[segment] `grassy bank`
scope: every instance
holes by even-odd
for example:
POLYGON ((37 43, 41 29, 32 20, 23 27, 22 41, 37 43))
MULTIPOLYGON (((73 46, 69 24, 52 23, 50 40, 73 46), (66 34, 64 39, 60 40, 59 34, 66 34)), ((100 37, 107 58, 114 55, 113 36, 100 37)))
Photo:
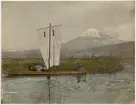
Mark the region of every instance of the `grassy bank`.
POLYGON ((99 57, 95 58, 92 58, 88 59, 90 58, 84 59, 74 59, 66 60, 65 62, 61 62, 61 65, 57 67, 52 67, 53 70, 67 70, 65 71, 70 70, 76 70, 76 63, 79 62, 82 64, 87 72, 96 73, 109 73, 118 71, 123 70, 123 65, 121 63, 121 59, 118 59, 110 57, 99 57))
MULTIPOLYGON (((119 59, 111 57, 94 57, 96 58, 77 59, 73 59, 61 60, 60 62, 60 66, 56 67, 52 67, 51 70, 54 71, 54 70, 57 71, 75 71, 76 69, 76 63, 79 62, 82 64, 87 72, 96 73, 110 73, 118 71, 123 70, 123 65, 121 63, 122 59, 119 59)), ((8 72, 15 72, 13 73, 20 72, 24 72, 22 71, 27 72, 27 70, 30 74, 31 71, 28 70, 28 66, 34 64, 32 65, 38 64, 42 64, 44 63, 43 60, 39 59, 19 59, 21 60, 13 59, 3 59, 2 62, 2 70, 4 71, 6 70, 8 72)))

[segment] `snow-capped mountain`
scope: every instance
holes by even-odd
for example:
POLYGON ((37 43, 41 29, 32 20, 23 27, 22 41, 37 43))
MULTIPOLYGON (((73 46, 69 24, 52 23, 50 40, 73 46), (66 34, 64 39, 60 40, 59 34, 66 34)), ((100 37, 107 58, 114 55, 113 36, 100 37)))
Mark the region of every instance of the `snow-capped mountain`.
POLYGON ((80 37, 86 37, 99 38, 109 38, 107 37, 112 38, 116 38, 116 40, 119 36, 119 33, 117 32, 103 33, 96 29, 92 28, 91 28, 87 30, 82 34, 81 35, 80 37))
MULTIPOLYGON (((71 53, 79 52, 83 50, 87 50, 88 49, 97 47, 101 46, 110 45, 116 44, 124 42, 125 41, 122 41, 115 37, 112 37, 112 35, 108 35, 100 32, 99 30, 93 28, 89 28, 91 29, 88 29, 82 34, 78 37, 72 40, 62 44, 62 49, 61 53, 62 53, 66 55, 73 54, 71 53)), ((115 34, 114 36, 116 36, 115 34)))
MULTIPOLYGON (((78 37, 68 42, 64 43, 62 43, 61 52, 61 58, 65 58, 76 57, 78 58, 86 56, 92 56, 93 52, 96 56, 104 55, 108 55, 112 53, 113 56, 128 57, 133 57, 134 46, 134 42, 122 43, 125 42, 118 39, 119 33, 117 32, 107 33, 103 33, 96 29, 92 28, 90 29, 89 29, 84 32, 78 37)), ((40 53, 39 48, 38 50, 34 50, 17 52, 2 52, 2 57, 5 58, 38 58, 42 58, 40 53)))
POLYGON ((99 31, 99 30, 92 28, 90 29, 89 29, 83 33, 80 37, 95 37, 100 38, 99 31))

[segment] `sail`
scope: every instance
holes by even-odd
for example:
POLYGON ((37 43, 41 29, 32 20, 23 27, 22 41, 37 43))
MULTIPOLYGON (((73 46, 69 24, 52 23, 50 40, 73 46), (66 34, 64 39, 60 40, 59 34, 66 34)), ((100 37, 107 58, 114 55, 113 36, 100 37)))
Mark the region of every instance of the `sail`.
POLYGON ((59 27, 53 27, 55 28, 51 27, 50 36, 51 34, 50 38, 50 42, 49 39, 49 28, 44 29, 40 30, 38 30, 38 45, 42 56, 46 67, 48 70, 49 66, 49 62, 50 63, 50 67, 54 66, 52 65, 58 66, 60 62, 60 54, 61 42, 60 35, 61 37, 59 27), (50 43, 50 50, 49 47, 49 41, 50 43))
POLYGON ((53 56, 54 54, 53 61, 53 65, 58 66, 60 63, 60 56, 61 42, 61 38, 60 27, 54 27, 52 28, 53 36, 53 44, 54 42, 53 47, 53 56))

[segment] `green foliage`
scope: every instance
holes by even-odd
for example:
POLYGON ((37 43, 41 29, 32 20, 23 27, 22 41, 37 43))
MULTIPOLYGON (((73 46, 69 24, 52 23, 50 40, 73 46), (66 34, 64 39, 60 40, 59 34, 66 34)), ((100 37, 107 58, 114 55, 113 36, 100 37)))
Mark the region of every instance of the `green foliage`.
MULTIPOLYGON (((96 73, 110 73, 118 71, 123 70, 123 67, 121 63, 121 59, 119 59, 112 57, 95 57, 91 58, 87 58, 75 59, 62 60, 60 61, 60 65, 58 66, 52 67, 51 70, 56 71, 74 71, 76 70, 76 66, 77 62, 80 62, 84 67, 87 72, 96 73)), ((28 70, 28 66, 31 65, 42 64, 44 63, 43 60, 39 59, 23 59, 19 60, 11 59, 12 60, 6 59, 8 60, 2 60, 2 66, 3 70, 6 69, 17 70, 21 71, 19 70, 28 70)))
MULTIPOLYGON (((103 73, 109 73, 118 71, 123 70, 123 67, 121 63, 121 60, 116 58, 110 57, 97 57, 93 58, 79 59, 73 59, 69 60, 66 62, 61 62, 60 66, 54 68, 57 70, 65 70, 70 71, 71 69, 71 71, 76 69, 76 63, 79 62, 82 64, 87 72, 98 73, 96 72, 103 73)), ((53 67, 52 69, 54 69, 53 67)))
POLYGON ((38 59, 19 59, 21 60, 13 59, 5 59, 3 60, 2 61, 2 68, 5 69, 18 70, 27 70, 29 65, 32 65, 41 64, 44 62, 42 60, 38 59))

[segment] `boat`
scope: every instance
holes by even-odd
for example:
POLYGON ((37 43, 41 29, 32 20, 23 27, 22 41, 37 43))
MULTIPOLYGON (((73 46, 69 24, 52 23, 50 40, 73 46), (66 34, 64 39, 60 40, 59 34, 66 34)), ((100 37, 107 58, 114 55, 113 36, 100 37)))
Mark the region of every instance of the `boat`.
MULTIPOLYGON (((37 29, 38 41, 38 46, 40 50, 42 57, 44 61, 44 65, 46 65, 42 67, 44 68, 45 66, 46 70, 44 71, 48 71, 50 74, 51 70, 51 67, 55 66, 55 67, 60 65, 60 57, 61 41, 62 43, 61 39, 61 35, 60 28, 62 25, 51 25, 51 22, 48 27, 41 28, 37 29)), ((72 72, 70 72, 71 70, 69 72, 68 70, 66 74, 66 72, 64 73, 64 71, 62 71, 62 73, 59 71, 60 74, 65 74, 70 75, 68 74, 72 74, 72 72)), ((75 71, 73 70, 74 71, 73 74, 81 74, 81 72, 75 71)), ((83 70, 82 74, 86 74, 85 70, 84 72, 83 70)), ((42 68, 40 65, 39 68, 42 68)))
MULTIPOLYGON (((51 76, 56 75, 62 75, 60 74, 64 75, 67 74, 65 75, 79 74, 83 74, 83 72, 71 72, 67 71, 67 72, 60 71, 56 71, 53 73, 51 69, 51 67, 55 66, 59 66, 60 64, 60 55, 61 43, 60 26, 62 25, 56 25, 52 26, 51 23, 50 23, 48 27, 37 29, 38 39, 38 44, 42 57, 44 61, 45 68, 47 69, 48 73, 45 73, 47 74, 48 86, 48 100, 50 104, 51 102, 51 76)), ((80 77, 82 76, 80 75, 78 75, 77 82, 79 83, 81 81, 80 77)), ((44 72, 41 72, 41 74, 45 74, 44 72)), ((85 82, 85 79, 84 80, 85 82)))

